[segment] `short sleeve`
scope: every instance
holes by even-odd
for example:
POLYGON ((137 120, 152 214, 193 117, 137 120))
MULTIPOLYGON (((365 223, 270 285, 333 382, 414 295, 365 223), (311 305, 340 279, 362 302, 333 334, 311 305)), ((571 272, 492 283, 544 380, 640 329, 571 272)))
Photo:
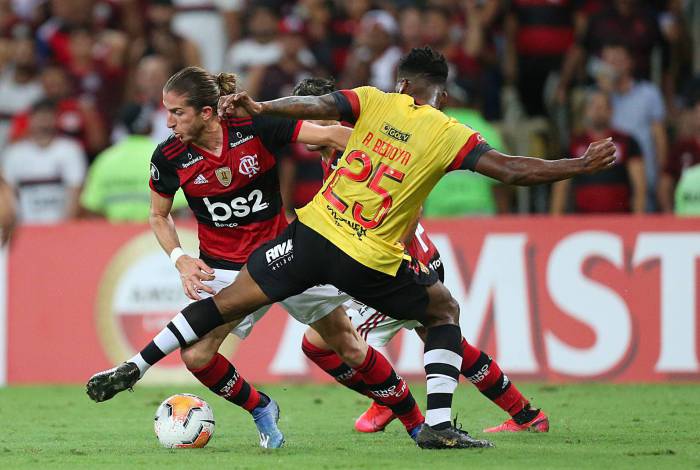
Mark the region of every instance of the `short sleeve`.
POLYGON ((264 146, 274 155, 276 151, 288 144, 296 142, 303 121, 273 116, 258 115, 252 117, 254 130, 256 134, 261 140, 264 146))
POLYGON ((161 143, 154 151, 151 159, 150 170, 150 176, 149 185, 152 190, 165 197, 172 198, 180 187, 180 182, 176 167, 162 152, 161 143))
POLYGON ((454 137, 449 137, 456 143, 452 148, 449 154, 454 155, 446 171, 463 170, 468 170, 475 171, 476 165, 480 157, 486 152, 493 149, 478 132, 476 132, 465 126, 459 126, 454 132, 454 137), (460 146, 455 151, 456 145, 460 146))
POLYGON ((641 148, 637 140, 634 138, 630 136, 628 142, 628 158, 635 158, 642 157, 642 153, 641 148))
POLYGON ((384 93, 374 87, 369 86, 365 86, 349 90, 342 90, 331 93, 335 100, 340 116, 340 120, 353 124, 359 120, 361 113, 367 111, 373 106, 378 105, 378 99, 382 97, 384 93))
POLYGON ((82 185, 84 181, 87 168, 85 152, 77 142, 70 140, 65 140, 62 154, 63 160, 63 166, 61 170, 63 181, 70 187, 78 187, 82 185))

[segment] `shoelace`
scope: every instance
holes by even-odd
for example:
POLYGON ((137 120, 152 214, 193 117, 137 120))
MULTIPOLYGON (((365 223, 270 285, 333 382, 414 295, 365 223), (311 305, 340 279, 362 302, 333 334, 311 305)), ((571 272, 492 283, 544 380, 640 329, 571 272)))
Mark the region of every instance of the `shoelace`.
POLYGON ((455 431, 456 432, 463 435, 469 436, 468 432, 462 429, 463 428, 462 424, 457 422, 458 416, 458 414, 456 414, 454 420, 453 418, 452 426, 455 431))

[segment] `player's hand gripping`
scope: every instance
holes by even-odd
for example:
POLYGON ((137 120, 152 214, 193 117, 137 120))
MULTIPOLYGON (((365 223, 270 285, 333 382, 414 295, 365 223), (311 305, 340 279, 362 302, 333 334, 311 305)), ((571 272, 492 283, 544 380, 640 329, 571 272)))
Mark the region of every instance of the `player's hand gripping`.
POLYGON ((200 259, 191 257, 187 255, 182 255, 177 259, 176 266, 179 272, 184 291, 188 298, 195 300, 202 300, 198 291, 203 291, 213 295, 215 294, 214 290, 210 287, 206 286, 202 281, 210 281, 214 279, 214 270, 208 266, 205 262, 200 259))
POLYGON ((218 102, 217 111, 219 117, 223 117, 226 115, 231 115, 236 116, 241 115, 241 111, 244 111, 251 115, 259 115, 262 111, 262 105, 254 100, 245 91, 243 92, 226 95, 220 97, 218 102))
POLYGON ((612 137, 608 137, 608 138, 591 143, 586 151, 581 157, 583 161, 585 170, 588 173, 593 173, 607 168, 613 165, 616 159, 615 155, 616 151, 615 145, 612 141, 612 137))

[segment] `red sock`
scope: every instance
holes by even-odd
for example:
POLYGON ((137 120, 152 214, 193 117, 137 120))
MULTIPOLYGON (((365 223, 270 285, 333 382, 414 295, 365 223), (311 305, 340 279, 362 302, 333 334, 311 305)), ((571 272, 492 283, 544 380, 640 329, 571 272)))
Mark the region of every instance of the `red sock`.
POLYGON ((361 373, 376 401, 390 408, 409 431, 425 421, 423 416, 403 378, 397 375, 387 359, 380 353, 370 346, 364 361, 356 370, 361 373))
POLYGON ((302 350, 308 358, 337 381, 343 385, 361 394, 373 399, 369 389, 363 379, 362 374, 353 369, 343 362, 341 358, 333 351, 320 348, 314 345, 304 336, 302 340, 302 350))
POLYGON ((520 412, 529 402, 501 370, 497 363, 488 355, 468 343, 466 339, 462 338, 463 359, 461 373, 483 394, 511 416, 520 412))
POLYGON ((251 412, 259 403, 261 398, 259 392, 243 378, 229 361, 222 354, 217 353, 208 364, 201 368, 190 371, 200 382, 216 394, 229 401, 236 404, 251 412))

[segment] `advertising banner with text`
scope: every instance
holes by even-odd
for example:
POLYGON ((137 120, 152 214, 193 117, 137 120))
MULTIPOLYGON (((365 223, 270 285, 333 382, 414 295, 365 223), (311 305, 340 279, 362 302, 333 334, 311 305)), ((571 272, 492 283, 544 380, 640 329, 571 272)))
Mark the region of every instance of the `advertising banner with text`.
MULTIPOLYGON (((427 221, 423 224, 442 255, 448 287, 460 305, 462 333, 471 342, 496 357, 502 368, 514 377, 560 382, 591 380, 620 381, 647 381, 700 380, 698 341, 700 334, 700 219, 649 217, 548 218, 537 217, 427 221)), ((100 222, 84 222, 51 227, 31 227, 20 229, 8 254, 4 290, 6 294, 5 311, 5 362, 0 368, 9 384, 32 383, 83 383, 93 372, 113 366, 137 352, 187 303, 177 273, 146 225, 111 225, 100 222)), ((275 305, 244 342, 231 336, 222 347, 222 353, 231 358, 247 379, 258 383, 285 380, 326 380, 325 376, 308 362, 299 347, 304 328, 275 305)), ((422 373, 422 343, 415 333, 403 330, 384 351, 404 376, 419 377, 422 373)), ((191 381, 176 352, 150 371, 145 378, 153 384, 191 381)), ((187 252, 196 253, 196 227, 178 224, 179 235, 187 252)))

